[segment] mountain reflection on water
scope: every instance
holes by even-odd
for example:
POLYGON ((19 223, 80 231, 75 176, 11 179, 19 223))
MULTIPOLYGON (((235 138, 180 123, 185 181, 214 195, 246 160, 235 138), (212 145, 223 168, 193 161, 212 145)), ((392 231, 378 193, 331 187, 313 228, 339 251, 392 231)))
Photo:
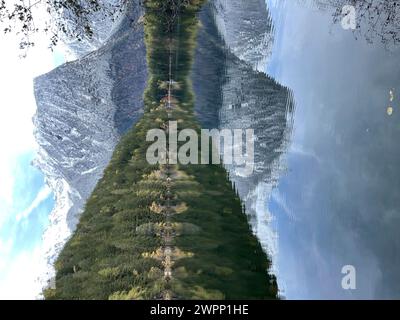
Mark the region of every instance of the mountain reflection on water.
MULTIPOLYGON (((332 1, 314 1, 327 6, 311 5, 312 1, 273 1, 268 2, 275 27, 275 40, 270 61, 267 67, 267 73, 292 90, 296 104, 291 142, 287 157, 287 172, 283 175, 266 204, 273 218, 273 228, 278 231, 278 254, 274 257, 281 294, 289 299, 326 298, 352 299, 357 298, 400 298, 400 275, 398 271, 400 264, 400 169, 400 150, 398 146, 400 135, 400 73, 399 48, 396 42, 385 42, 379 33, 382 27, 377 19, 376 37, 361 20, 361 31, 344 30, 340 23, 334 24, 332 17, 336 9, 332 1), (356 290, 346 290, 342 288, 342 267, 350 264, 356 268, 356 290)), ((400 21, 391 21, 397 25, 400 21)))
POLYGON ((287 149, 293 123, 294 102, 292 93, 287 87, 283 86, 265 73, 265 61, 269 59, 274 34, 270 16, 263 0, 253 0, 245 3, 241 0, 235 0, 229 4, 238 10, 227 11, 232 15, 217 16, 218 10, 225 10, 223 1, 215 1, 204 6, 199 18, 202 24, 198 37, 192 77, 196 99, 195 106, 198 117, 204 128, 235 129, 253 129, 255 138, 254 153, 254 171, 248 176, 242 176, 237 165, 225 165, 246 209, 253 232, 257 235, 264 249, 271 257, 273 265, 271 269, 275 270, 274 260, 277 250, 277 240, 276 231, 272 226, 272 217, 264 205, 284 168, 284 156, 287 149), (234 21, 241 21, 240 25, 235 25, 234 21), (260 64, 264 64, 264 70, 260 70, 260 64), (225 34, 220 30, 228 30, 225 34))

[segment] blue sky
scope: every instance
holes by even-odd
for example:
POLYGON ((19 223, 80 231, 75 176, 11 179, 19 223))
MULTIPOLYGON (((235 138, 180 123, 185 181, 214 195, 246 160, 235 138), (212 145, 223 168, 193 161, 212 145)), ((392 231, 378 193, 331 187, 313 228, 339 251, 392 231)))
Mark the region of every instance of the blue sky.
POLYGON ((48 213, 52 208, 54 204, 53 197, 49 188, 45 185, 44 178, 41 172, 31 165, 31 162, 35 156, 34 152, 29 152, 19 156, 16 160, 15 166, 12 174, 13 174, 15 184, 13 190, 12 205, 8 218, 1 227, 0 232, 1 236, 7 239, 13 238, 13 249, 17 250, 26 250, 33 249, 35 242, 31 239, 39 239, 42 233, 47 224, 48 218, 48 213))
POLYGON ((11 204, 6 205, 2 202, 2 216, 6 215, 0 227, 0 242, 1 246, 0 250, 0 298, 31 298, 34 293, 28 291, 35 288, 34 279, 37 274, 40 262, 40 248, 42 234, 48 223, 48 216, 54 205, 54 201, 53 196, 50 190, 45 184, 43 174, 30 164, 35 155, 34 150, 17 156, 12 173, 14 184, 12 195, 11 204), (17 280, 21 278, 27 283, 17 280))
POLYGON ((39 289, 36 279, 41 271, 41 240, 42 234, 48 223, 48 216, 54 205, 53 195, 45 183, 43 174, 31 165, 37 150, 37 146, 33 136, 33 129, 32 117, 35 113, 36 107, 33 91, 33 78, 47 72, 63 62, 63 56, 61 51, 51 52, 48 48, 48 39, 39 35, 33 38, 37 45, 28 52, 27 58, 20 58, 21 52, 18 48, 18 37, 0 35, 1 48, 0 53, 0 101, 1 105, 0 130, 0 147, 1 151, 0 164, 0 299, 9 299, 13 298, 32 299, 37 295, 39 289))

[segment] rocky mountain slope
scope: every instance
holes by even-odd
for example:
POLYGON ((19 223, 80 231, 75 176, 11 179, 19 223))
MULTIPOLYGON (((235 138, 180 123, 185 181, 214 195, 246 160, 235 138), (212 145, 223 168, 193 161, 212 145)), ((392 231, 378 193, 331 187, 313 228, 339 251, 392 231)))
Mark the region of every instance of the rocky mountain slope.
MULTIPOLYGON (((147 78, 143 26, 141 22, 143 14, 142 8, 134 1, 127 9, 125 16, 112 36, 100 49, 84 56, 76 61, 69 62, 36 79, 34 85, 37 104, 37 112, 34 118, 36 139, 40 147, 34 164, 45 173, 47 182, 55 193, 56 205, 50 216, 50 225, 44 235, 44 249, 48 273, 41 281, 52 276, 54 261, 68 237, 75 228, 84 205, 104 170, 120 137, 141 115, 143 101, 142 97, 147 78)), ((83 53, 87 47, 85 42, 82 47, 83 53)))
POLYGON ((213 15, 218 29, 227 46, 235 56, 242 60, 247 62, 250 66, 256 70, 263 72, 272 49, 273 39, 273 28, 272 21, 268 13, 265 0, 228 0, 215 0, 210 2, 213 8, 213 15))

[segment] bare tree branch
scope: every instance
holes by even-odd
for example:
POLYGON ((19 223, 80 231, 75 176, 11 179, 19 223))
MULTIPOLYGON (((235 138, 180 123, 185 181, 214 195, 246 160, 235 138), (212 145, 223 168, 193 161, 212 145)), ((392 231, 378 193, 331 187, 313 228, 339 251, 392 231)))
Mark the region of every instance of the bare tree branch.
POLYGON ((30 0, 17 0, 11 5, 4 0, 0 0, 0 26, 6 34, 12 32, 20 37, 20 49, 27 49, 35 45, 31 39, 33 35, 39 32, 43 32, 49 36, 50 48, 56 46, 61 37, 76 39, 80 41, 85 37, 93 37, 93 32, 92 17, 94 13, 98 13, 109 19, 113 19, 116 13, 123 10, 128 0, 120 0, 113 4, 107 1, 97 0, 38 0, 32 3, 30 0), (41 24, 35 23, 40 20, 44 17, 36 17, 37 10, 41 5, 48 14, 48 21, 41 21, 41 24))

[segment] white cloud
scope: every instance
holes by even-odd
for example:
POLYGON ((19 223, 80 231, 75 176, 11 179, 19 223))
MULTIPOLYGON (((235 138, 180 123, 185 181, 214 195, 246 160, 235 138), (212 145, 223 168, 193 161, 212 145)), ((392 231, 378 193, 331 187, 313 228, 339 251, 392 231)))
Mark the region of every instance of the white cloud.
POLYGON ((295 214, 293 210, 287 203, 287 201, 285 195, 280 192, 279 189, 275 189, 273 193, 272 194, 271 199, 275 201, 280 207, 283 211, 288 217, 290 219, 293 221, 298 221, 299 219, 295 214))
POLYGON ((289 152, 292 154, 300 155, 301 156, 312 158, 319 163, 321 163, 321 160, 315 152, 310 149, 306 149, 306 147, 305 146, 298 143, 293 143, 290 148, 289 152))
POLYGON ((18 37, 10 34, 6 35, 0 33, 0 148, 1 152, 0 163, 0 208, 2 209, 0 213, 0 227, 9 216, 9 210, 5 209, 12 207, 12 199, 14 183, 13 171, 17 157, 22 154, 36 149, 36 144, 33 135, 33 128, 32 117, 35 113, 36 107, 33 88, 33 79, 37 76, 49 71, 54 67, 53 54, 48 48, 48 38, 43 35, 37 35, 34 39, 36 46, 29 51, 27 58, 20 58, 21 52, 18 48, 18 37))
POLYGON ((15 47, 16 38, 9 38, 4 35, 0 37, 1 48, 0 53, 0 96, 1 106, 0 129, 0 145, 13 154, 16 154, 27 149, 32 149, 34 142, 32 132, 33 129, 32 118, 36 108, 33 90, 33 81, 34 77, 49 71, 53 68, 53 57, 51 51, 45 47, 32 49, 26 58, 19 58, 20 51, 15 47))
POLYGON ((1 285, 0 296, 1 300, 21 299, 28 300, 32 300, 36 298, 41 289, 40 285, 37 281, 37 276, 40 272, 42 267, 42 262, 40 258, 41 255, 40 246, 31 251, 24 251, 20 253, 14 258, 4 261, 4 258, 0 259, 3 260, 0 264, 0 281, 1 285))
POLYGON ((18 214, 17 213, 16 219, 18 223, 21 219, 27 218, 38 206, 50 196, 52 191, 51 190, 46 184, 39 192, 29 207, 22 212, 18 214))
POLYGON ((6 253, 10 252, 13 243, 11 239, 5 241, 0 238, 0 257, 5 253, 6 253))

